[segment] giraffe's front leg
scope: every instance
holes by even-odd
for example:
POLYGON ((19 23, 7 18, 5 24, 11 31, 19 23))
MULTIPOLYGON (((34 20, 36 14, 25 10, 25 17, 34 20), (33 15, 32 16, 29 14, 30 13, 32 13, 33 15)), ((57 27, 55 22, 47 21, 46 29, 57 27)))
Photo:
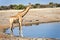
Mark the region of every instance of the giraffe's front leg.
POLYGON ((11 36, 13 36, 13 19, 10 19, 10 28, 11 36))
POLYGON ((21 37, 23 37, 22 26, 22 19, 19 19, 19 33, 21 37))

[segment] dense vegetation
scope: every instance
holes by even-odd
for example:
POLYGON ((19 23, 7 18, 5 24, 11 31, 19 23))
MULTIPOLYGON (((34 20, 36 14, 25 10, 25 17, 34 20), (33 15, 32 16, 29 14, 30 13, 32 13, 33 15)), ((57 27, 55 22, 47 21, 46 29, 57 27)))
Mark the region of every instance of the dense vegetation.
MULTIPOLYGON (((45 5, 37 3, 32 5, 33 7, 31 8, 49 8, 60 7, 60 4, 55 3, 51 2, 49 4, 45 4, 45 5)), ((26 6, 22 4, 16 5, 15 3, 14 5, 4 6, 0 6, 0 10, 4 10, 15 9, 17 10, 26 8, 26 6)))

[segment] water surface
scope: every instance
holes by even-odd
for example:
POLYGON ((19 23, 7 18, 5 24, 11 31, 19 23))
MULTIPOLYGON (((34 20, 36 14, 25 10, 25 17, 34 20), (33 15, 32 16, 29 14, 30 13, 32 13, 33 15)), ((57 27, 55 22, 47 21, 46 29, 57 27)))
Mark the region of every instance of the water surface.
MULTIPOLYGON (((27 26, 23 26, 23 35, 24 37, 35 38, 60 38, 60 22, 55 22, 57 23, 45 23, 37 25, 27 26)), ((15 36, 19 36, 19 27, 15 27, 13 30, 13 32, 15 36)), ((10 33, 10 29, 9 29, 5 31, 7 32, 5 33, 10 33)))

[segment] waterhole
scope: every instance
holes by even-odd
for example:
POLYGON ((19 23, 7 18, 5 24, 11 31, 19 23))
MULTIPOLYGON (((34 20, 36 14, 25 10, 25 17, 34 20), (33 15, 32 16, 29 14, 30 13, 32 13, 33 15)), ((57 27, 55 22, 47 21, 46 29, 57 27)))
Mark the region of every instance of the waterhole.
MULTIPOLYGON (((24 38, 25 37, 29 38, 27 37, 32 38, 60 38, 60 22, 57 22, 53 23, 45 23, 37 25, 27 26, 23 26, 22 30, 23 34, 22 32, 24 38)), ((15 36, 19 36, 19 27, 15 27, 13 30, 13 35, 15 36)), ((10 34, 10 29, 8 28, 5 33, 8 34, 10 34)))

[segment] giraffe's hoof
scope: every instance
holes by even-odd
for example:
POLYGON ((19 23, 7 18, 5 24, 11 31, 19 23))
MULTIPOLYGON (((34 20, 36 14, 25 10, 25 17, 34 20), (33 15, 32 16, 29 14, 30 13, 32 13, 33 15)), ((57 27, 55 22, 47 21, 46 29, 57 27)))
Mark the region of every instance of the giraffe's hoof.
POLYGON ((23 33, 22 32, 21 37, 23 37, 23 33))
POLYGON ((22 33, 20 36, 19 34, 19 37, 23 37, 22 33))

